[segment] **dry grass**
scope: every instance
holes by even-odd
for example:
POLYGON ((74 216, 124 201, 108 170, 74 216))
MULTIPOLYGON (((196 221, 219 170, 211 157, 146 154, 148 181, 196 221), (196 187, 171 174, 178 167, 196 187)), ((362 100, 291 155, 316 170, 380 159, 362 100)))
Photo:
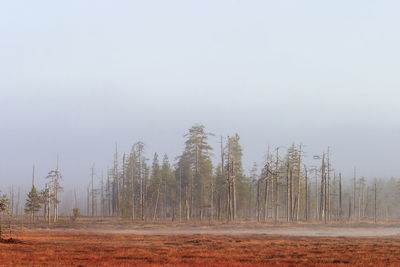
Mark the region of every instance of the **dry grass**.
POLYGON ((40 266, 46 265, 55 266, 150 266, 165 265, 174 266, 178 265, 191 266, 258 266, 265 265, 288 266, 300 265, 309 266, 339 266, 344 265, 377 266, 400 265, 400 236, 384 237, 304 237, 269 235, 225 235, 203 234, 185 234, 142 235, 87 232, 80 230, 56 230, 31 230, 20 232, 14 237, 24 243, 0 243, 0 265, 5 266, 21 265, 40 266))

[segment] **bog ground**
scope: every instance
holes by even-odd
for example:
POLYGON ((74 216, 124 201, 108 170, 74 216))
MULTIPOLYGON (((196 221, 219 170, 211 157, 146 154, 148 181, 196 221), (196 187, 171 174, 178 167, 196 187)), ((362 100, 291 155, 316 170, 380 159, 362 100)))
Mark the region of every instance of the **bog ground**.
POLYGON ((61 226, 47 228, 43 225, 36 228, 22 227, 13 231, 13 238, 22 243, 0 243, 0 266, 22 265, 35 266, 154 266, 161 265, 178 266, 257 266, 265 265, 288 266, 298 265, 309 266, 335 266, 348 265, 371 266, 398 266, 400 261, 400 228, 396 225, 386 225, 376 228, 370 225, 346 226, 333 225, 329 226, 304 225, 298 226, 283 225, 276 227, 269 225, 206 225, 202 226, 182 225, 114 225, 97 223, 89 227, 82 227, 78 224, 73 227, 61 226))

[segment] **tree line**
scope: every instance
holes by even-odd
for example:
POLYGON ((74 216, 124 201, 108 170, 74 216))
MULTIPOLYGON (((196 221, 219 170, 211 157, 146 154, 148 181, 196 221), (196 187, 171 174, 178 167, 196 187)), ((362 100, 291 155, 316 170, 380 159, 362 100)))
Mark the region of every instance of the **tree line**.
POLYGON ((242 151, 239 134, 220 138, 220 146, 217 152, 207 141, 212 134, 207 132, 203 125, 193 125, 185 135, 185 147, 172 166, 167 155, 163 155, 161 161, 159 155, 155 153, 150 163, 146 156, 146 145, 142 142, 138 142, 132 146, 129 153, 122 153, 122 159, 116 147, 114 154, 114 163, 107 173, 107 177, 100 180, 100 187, 95 188, 92 181, 87 190, 87 214, 91 216, 117 216, 133 220, 150 221, 162 220, 183 221, 220 221, 255 220, 259 222, 278 222, 319 221, 325 223, 333 221, 387 218, 387 214, 382 214, 382 206, 392 202, 377 198, 378 188, 377 183, 382 186, 382 180, 376 181, 369 185, 364 177, 357 178, 355 172, 352 185, 344 187, 341 173, 335 171, 332 165, 329 147, 322 154, 313 156, 315 164, 308 166, 303 161, 304 153, 302 145, 293 144, 289 147, 278 147, 267 151, 265 160, 262 166, 253 165, 248 175, 244 172, 242 164, 242 151), (211 159, 213 155, 218 155, 219 162, 215 167, 211 159))
MULTIPOLYGON (((95 168, 91 168, 91 179, 86 191, 86 216, 119 217, 135 221, 221 221, 230 222, 248 220, 263 222, 283 222, 318 221, 322 223, 337 221, 376 220, 400 215, 400 211, 397 204, 400 197, 399 181, 394 178, 388 181, 374 179, 369 181, 362 177, 357 177, 356 168, 351 182, 344 183, 341 173, 336 171, 332 165, 331 154, 329 147, 319 155, 313 155, 313 165, 307 165, 304 161, 305 153, 302 145, 293 144, 287 147, 268 148, 264 162, 260 167, 255 162, 247 175, 243 169, 242 162, 242 151, 239 134, 220 138, 220 145, 216 152, 207 140, 214 135, 207 132, 203 125, 197 124, 190 128, 185 135, 184 151, 172 163, 166 154, 161 157, 155 152, 151 161, 146 156, 146 145, 140 141, 131 146, 129 153, 121 153, 115 148, 113 166, 107 170, 106 176, 100 178, 100 183, 95 183, 95 168), (218 164, 214 165, 211 159, 216 154, 218 164)), ((25 212, 34 220, 38 213, 50 224, 58 221, 62 175, 58 167, 49 172, 43 190, 37 191, 34 182, 34 168, 32 176, 32 187, 26 198, 25 212)), ((74 216, 79 215, 76 191, 74 191, 74 216)))

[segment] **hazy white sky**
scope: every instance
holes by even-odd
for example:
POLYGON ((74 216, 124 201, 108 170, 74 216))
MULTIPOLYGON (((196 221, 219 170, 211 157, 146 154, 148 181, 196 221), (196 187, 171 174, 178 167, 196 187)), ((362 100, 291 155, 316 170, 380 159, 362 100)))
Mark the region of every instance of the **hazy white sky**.
POLYGON ((330 145, 336 170, 350 176, 354 165, 358 166, 360 175, 386 177, 399 175, 400 115, 400 48, 400 1, 143 1, 13 1, 0 2, 0 186, 29 182, 32 163, 37 166, 39 184, 54 165, 59 153, 65 184, 81 183, 87 184, 90 166, 95 163, 99 173, 112 163, 114 144, 118 143, 121 151, 129 151, 131 145, 140 139, 147 144, 148 158, 155 152, 168 153, 171 160, 183 150, 183 136, 191 125, 200 122, 217 135, 211 142, 216 145, 218 135, 240 133, 246 169, 255 161, 261 163, 267 146, 290 145, 293 141, 305 143, 309 159, 330 145))

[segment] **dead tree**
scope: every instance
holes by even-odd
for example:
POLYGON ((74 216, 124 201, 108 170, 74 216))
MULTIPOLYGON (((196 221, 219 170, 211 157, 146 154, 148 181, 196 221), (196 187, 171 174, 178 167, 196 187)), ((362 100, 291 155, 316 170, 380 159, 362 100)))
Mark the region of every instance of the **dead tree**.
POLYGON ((308 193, 309 195, 308 188, 308 180, 307 167, 308 166, 304 165, 305 187, 305 221, 308 221, 308 217, 309 199, 308 193))
POLYGON ((319 191, 318 186, 318 172, 316 168, 315 171, 315 219, 316 221, 319 220, 320 215, 319 214, 319 204, 320 206, 318 199, 319 199, 318 194, 319 191))
POLYGON ((135 220, 135 166, 136 162, 134 162, 135 158, 134 157, 135 149, 133 146, 131 154, 131 175, 130 188, 131 198, 132 212, 131 210, 132 216, 131 214, 132 221, 135 220))
POLYGON ((264 201, 264 222, 267 222, 268 216, 268 211, 269 201, 268 203, 269 197, 269 184, 271 173, 273 177, 273 175, 271 171, 271 164, 270 149, 268 144, 267 156, 266 161, 266 165, 264 166, 265 170, 265 179, 264 177, 265 182, 264 201))
POLYGON ((58 207, 59 199, 58 201, 59 184, 59 180, 60 176, 59 172, 58 157, 57 155, 57 166, 55 174, 54 186, 54 215, 53 220, 54 218, 54 223, 56 223, 58 219, 58 207))
POLYGON ((296 221, 300 220, 299 219, 300 205, 301 185, 301 168, 302 150, 302 145, 300 144, 299 148, 298 161, 297 186, 297 194, 296 198, 297 198, 296 204, 297 202, 296 209, 296 221))
POLYGON ((47 183, 45 185, 45 190, 47 198, 46 199, 47 204, 47 208, 48 224, 52 223, 51 222, 51 194, 50 189, 47 183))
POLYGON ((235 154, 233 150, 234 148, 231 147, 231 140, 228 135, 227 152, 226 177, 228 188, 227 192, 228 192, 227 200, 228 208, 228 221, 233 221, 235 220, 237 215, 236 208, 237 207, 236 202, 237 201, 236 196, 236 171, 237 159, 235 158, 235 154))
POLYGON ((287 201, 286 209, 287 207, 286 214, 286 220, 288 223, 291 218, 290 219, 291 209, 291 172, 290 167, 289 160, 287 161, 286 172, 286 186, 287 196, 286 203, 287 201))
POLYGON ((212 174, 210 177, 210 185, 211 189, 210 196, 210 220, 211 222, 214 218, 214 180, 212 174))
POLYGON ((336 172, 334 172, 333 181, 333 186, 332 184, 333 189, 333 193, 332 196, 333 197, 332 202, 332 208, 331 212, 333 217, 334 217, 334 220, 337 220, 338 216, 337 215, 337 201, 336 203, 337 196, 336 187, 337 181, 337 177, 336 172))
POLYGON ((260 222, 260 200, 259 202, 260 194, 260 183, 261 179, 257 179, 256 186, 256 214, 255 212, 257 222, 260 222))
POLYGON ((231 221, 233 216, 232 213, 232 188, 230 176, 230 154, 228 151, 228 159, 226 175, 227 185, 227 202, 228 218, 228 222, 230 222, 231 221))
MULTIPOLYGON (((35 167, 33 164, 32 171, 32 188, 34 188, 35 184, 35 167)), ((32 222, 34 219, 35 208, 32 208, 32 222)))
POLYGON ((106 189, 107 207, 107 214, 108 216, 112 216, 112 200, 113 196, 112 183, 112 170, 107 167, 107 180, 106 189))
POLYGON ((90 182, 87 188, 87 216, 89 217, 90 215, 90 182))
POLYGON ((343 213, 342 206, 342 186, 341 177, 341 173, 339 173, 339 218, 341 218, 343 213))
POLYGON ((179 221, 183 220, 182 219, 182 168, 179 168, 179 221))
POLYGON ((320 192, 321 190, 320 199, 320 221, 324 221, 325 224, 326 222, 326 179, 325 160, 325 154, 324 152, 322 156, 321 173, 321 185, 320 192))
POLYGON ((290 215, 290 221, 293 221, 293 203, 293 174, 292 167, 291 169, 288 165, 289 175, 289 193, 290 191, 289 198, 289 204, 288 202, 290 209, 289 207, 290 215))
POLYGON ((375 179, 374 186, 374 222, 376 225, 377 219, 377 184, 375 179))
POLYGON ((330 161, 330 149, 328 146, 327 155, 327 182, 326 203, 327 204, 326 207, 327 213, 326 211, 327 220, 330 221, 331 206, 331 202, 330 185, 330 174, 331 170, 330 161))
POLYGON ((101 197, 100 195, 101 201, 101 216, 104 217, 105 217, 105 206, 104 189, 104 178, 103 173, 102 171, 101 182, 101 197))
POLYGON ((94 217, 95 203, 95 199, 94 201, 95 196, 94 189, 94 163, 91 169, 91 216, 94 217))
POLYGON ((143 159, 144 145, 141 141, 136 144, 137 148, 138 158, 138 168, 140 184, 140 195, 141 215, 141 220, 144 221, 145 219, 145 196, 146 184, 144 172, 143 159))
POLYGON ((113 172, 113 188, 112 199, 113 215, 116 216, 120 215, 120 202, 121 198, 120 197, 120 184, 119 169, 118 152, 118 148, 116 143, 115 145, 114 161, 113 172))
POLYGON ((348 220, 351 220, 352 214, 352 205, 351 196, 349 196, 349 203, 348 216, 348 220))
MULTIPOLYGON (((225 173, 224 172, 225 170, 224 165, 225 161, 224 156, 224 145, 223 138, 224 137, 220 136, 220 150, 221 166, 221 176, 224 177, 225 177, 225 173)), ((228 206, 226 207, 229 207, 229 200, 228 201, 228 206)), ((227 196, 228 198, 229 196, 229 192, 228 193, 227 196)), ((229 191, 229 186, 228 184, 228 190, 229 191)), ((228 209, 228 214, 229 212, 229 208, 228 209)), ((220 212, 218 215, 220 216, 220 212)), ((229 217, 229 215, 227 216, 229 217)), ((229 220, 229 218, 227 219, 229 220)), ((180 175, 181 177, 181 174, 180 175)))
POLYGON ((265 223, 267 221, 268 213, 268 193, 269 187, 268 189, 268 184, 269 178, 268 180, 269 174, 268 175, 269 170, 269 166, 267 166, 267 172, 265 180, 265 184, 264 201, 264 219, 265 223))
POLYGON ((354 167, 354 171, 353 184, 353 199, 352 212, 352 216, 355 216, 356 202, 356 167, 354 167))
POLYGON ((58 156, 57 158, 57 166, 55 170, 51 170, 47 176, 46 178, 51 180, 50 183, 52 185, 53 189, 51 196, 53 200, 54 215, 53 216, 53 222, 56 223, 58 219, 58 203, 59 205, 58 193, 63 189, 60 185, 60 181, 62 178, 62 176, 59 170, 58 161, 58 156))
POLYGON ((359 180, 358 198, 358 220, 361 220, 363 216, 364 198, 364 182, 365 180, 362 176, 359 180))
POLYGON ((270 191, 272 190, 271 181, 272 183, 272 177, 270 172, 271 170, 270 166, 268 167, 269 173, 268 172, 267 177, 265 180, 265 191, 266 189, 265 196, 265 201, 266 199, 265 205, 264 216, 264 220, 266 223, 269 217, 270 201, 271 195, 270 191))
POLYGON ((273 198, 274 212, 274 222, 277 223, 279 215, 279 211, 278 207, 279 203, 279 187, 278 183, 279 177, 279 146, 276 150, 276 158, 275 169, 274 182, 272 186, 273 189, 275 194, 272 194, 273 198))

